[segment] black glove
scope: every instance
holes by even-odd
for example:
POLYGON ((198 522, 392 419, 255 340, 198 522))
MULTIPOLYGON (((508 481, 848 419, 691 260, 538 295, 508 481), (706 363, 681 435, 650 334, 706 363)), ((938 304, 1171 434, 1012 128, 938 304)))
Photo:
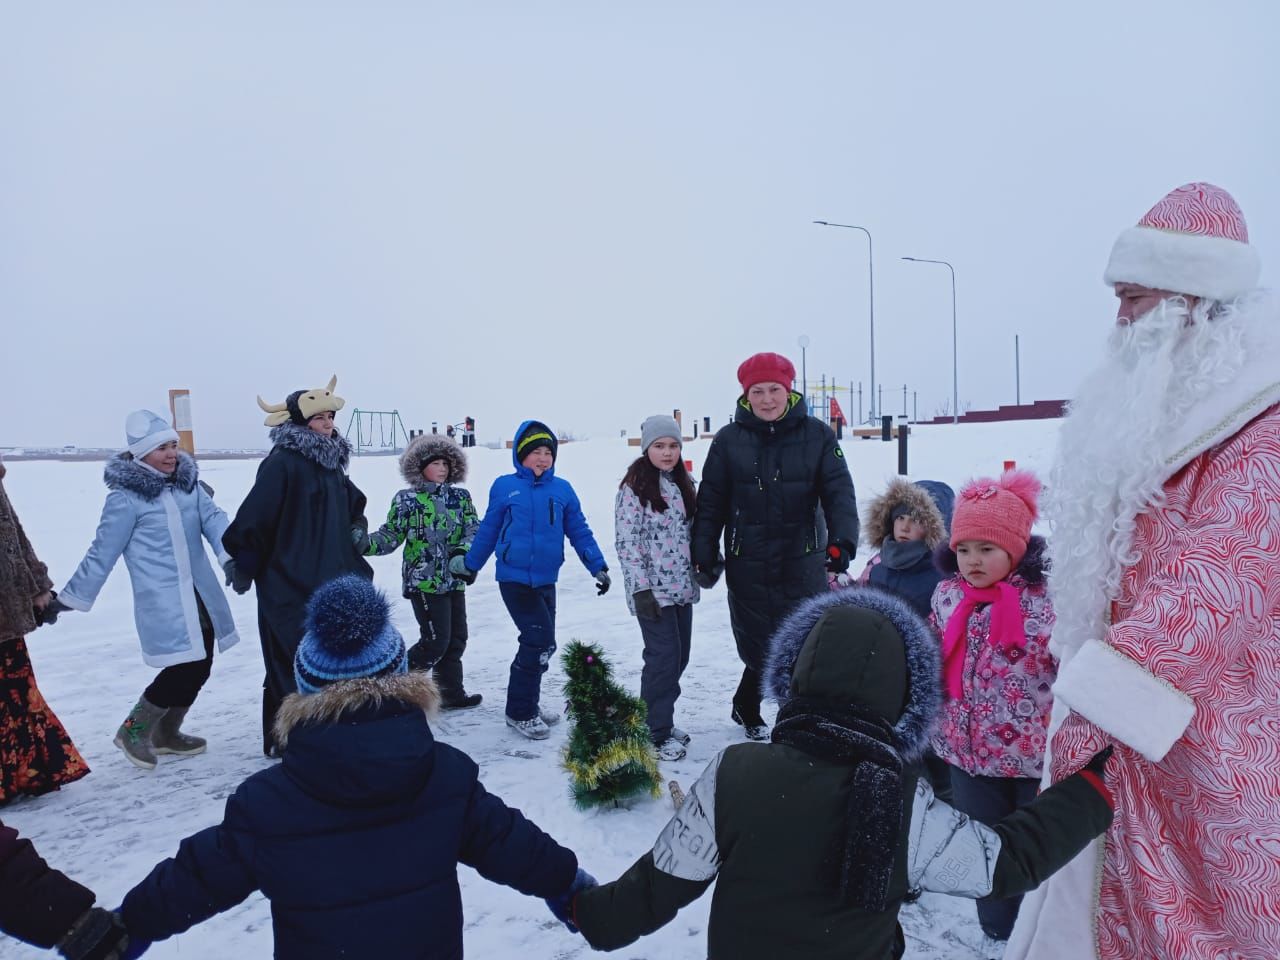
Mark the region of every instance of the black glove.
POLYGON ((118 914, 98 907, 92 907, 80 917, 57 945, 58 951, 68 960, 116 960, 123 955, 129 940, 127 930, 118 914))
POLYGON ((353 525, 351 528, 351 536, 353 547, 358 555, 363 556, 367 553, 370 545, 370 538, 366 528, 359 525, 353 525))
POLYGON ((632 597, 636 616, 640 619, 649 620, 659 620, 661 608, 654 595, 652 588, 635 592, 632 597))
POLYGON ((608 574, 607 569, 603 569, 595 575, 595 581, 598 588, 597 595, 601 596, 607 593, 611 584, 611 579, 608 574))
POLYGON ((243 573, 234 559, 229 559, 224 567, 226 585, 231 587, 239 595, 246 594, 252 585, 252 578, 243 573))
POLYGON ((718 553, 716 559, 709 564, 701 564, 695 565, 694 580, 697 585, 704 589, 709 589, 715 586, 724 570, 724 556, 718 553))
POLYGON ((1107 761, 1113 754, 1113 745, 1108 745, 1094 756, 1082 769, 1087 770, 1094 774, 1105 783, 1105 769, 1107 761))
POLYGON ((845 573, 850 566, 851 554, 840 543, 831 543, 827 548, 826 570, 834 574, 845 573))
POLYGON ((50 600, 46 605, 44 609, 36 611, 38 625, 52 625, 56 623, 59 615, 72 609, 57 598, 56 592, 54 592, 50 600))

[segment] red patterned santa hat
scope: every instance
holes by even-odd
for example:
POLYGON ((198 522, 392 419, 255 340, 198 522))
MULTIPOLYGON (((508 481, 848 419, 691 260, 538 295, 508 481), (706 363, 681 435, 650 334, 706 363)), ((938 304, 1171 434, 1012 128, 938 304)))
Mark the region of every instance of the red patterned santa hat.
POLYGON ((1261 268, 1258 251, 1249 244, 1247 228, 1241 209, 1228 192, 1210 183, 1196 182, 1177 187, 1152 208, 1135 226, 1124 231, 1115 242, 1104 277, 1106 284, 1128 283, 1216 300, 1231 300, 1256 288, 1261 268))
POLYGON ((1033 525, 1038 515, 1038 498, 1042 485, 1034 473, 1024 470, 1006 471, 999 479, 984 478, 971 481, 962 488, 954 509, 949 546, 954 550, 963 541, 985 541, 996 545, 1008 553, 1015 569, 1026 553, 1033 525))

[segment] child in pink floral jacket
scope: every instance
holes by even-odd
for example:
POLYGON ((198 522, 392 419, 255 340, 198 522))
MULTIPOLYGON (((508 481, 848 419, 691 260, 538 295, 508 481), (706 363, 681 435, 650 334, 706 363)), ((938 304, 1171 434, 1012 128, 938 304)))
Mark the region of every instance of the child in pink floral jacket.
MULTIPOLYGON (((1054 616, 1045 581, 1044 540, 1031 534, 1040 490, 1040 480, 1027 471, 1008 471, 1001 478, 974 480, 962 489, 953 516, 949 547, 938 548, 936 563, 949 577, 938 584, 932 598, 931 622, 942 637, 944 711, 932 748, 950 766, 954 807, 989 826, 1034 799, 1041 777, 1057 662, 1048 649, 1054 616)), ((1006 941, 1016 918, 1019 901, 978 901, 978 916, 985 934, 993 940, 1006 941)))

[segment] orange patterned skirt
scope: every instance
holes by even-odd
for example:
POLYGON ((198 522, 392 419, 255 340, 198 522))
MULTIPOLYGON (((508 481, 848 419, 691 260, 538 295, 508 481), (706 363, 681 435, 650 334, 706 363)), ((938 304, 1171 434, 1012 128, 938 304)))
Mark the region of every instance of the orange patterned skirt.
POLYGON ((20 795, 38 795, 55 790, 88 774, 89 768, 37 687, 25 640, 21 637, 0 641, 0 804, 20 795))

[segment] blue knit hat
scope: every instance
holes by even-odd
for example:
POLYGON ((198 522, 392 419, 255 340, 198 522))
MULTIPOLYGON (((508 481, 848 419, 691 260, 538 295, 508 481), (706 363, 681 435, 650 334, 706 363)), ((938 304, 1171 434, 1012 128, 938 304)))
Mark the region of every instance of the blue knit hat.
POLYGON ((402 636, 390 622, 390 607, 385 595, 368 580, 354 573, 329 580, 315 591, 308 602, 304 634, 294 658, 294 672, 299 693, 313 694, 336 681, 407 673, 406 650, 402 636))

